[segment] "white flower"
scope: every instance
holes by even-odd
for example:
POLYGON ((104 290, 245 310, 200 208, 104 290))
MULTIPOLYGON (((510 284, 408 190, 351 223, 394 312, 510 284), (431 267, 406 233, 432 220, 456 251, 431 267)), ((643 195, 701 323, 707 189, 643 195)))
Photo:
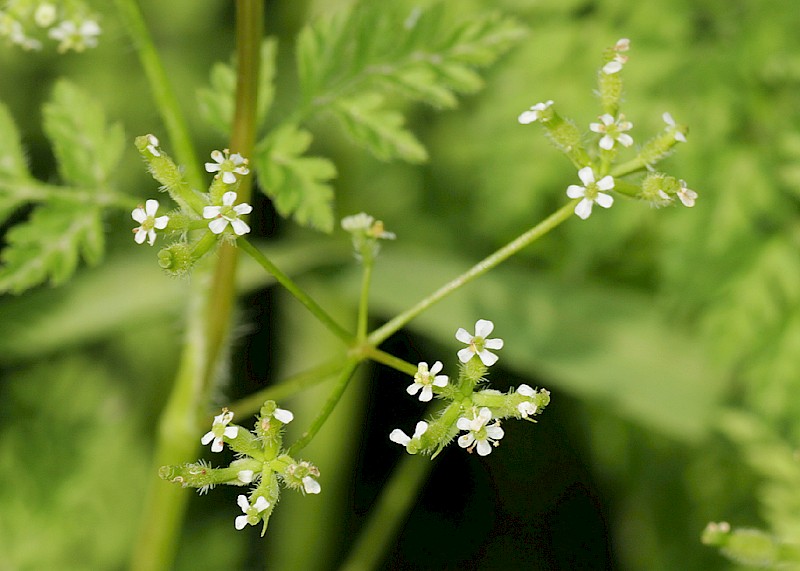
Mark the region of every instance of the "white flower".
POLYGON ((420 438, 426 431, 429 424, 423 421, 419 421, 416 425, 414 434, 411 438, 399 429, 394 429, 389 436, 390 440, 405 447, 414 439, 420 438))
POLYGON ((376 239, 383 239, 392 240, 396 239, 396 235, 385 230, 383 222, 379 220, 377 221, 369 214, 362 212, 357 214, 344 217, 341 221, 341 225, 344 230, 356 236, 364 236, 376 239))
POLYGON ((420 362, 418 365, 418 370, 414 377, 414 382, 406 388, 409 395, 414 395, 422 389, 418 400, 424 402, 429 402, 433 396, 432 386, 443 387, 448 384, 448 376, 444 375, 436 375, 442 370, 443 366, 440 361, 436 361, 429 371, 427 362, 420 362))
POLYGON ((140 206, 134 209, 131 214, 133 219, 141 225, 133 229, 135 242, 141 245, 147 238, 151 247, 156 239, 156 229, 161 230, 167 227, 169 219, 167 215, 156 218, 155 216, 159 207, 158 201, 153 199, 146 200, 145 207, 140 206))
POLYGON ((210 173, 220 172, 215 177, 221 176, 224 183, 229 184, 234 184, 237 180, 235 174, 246 175, 250 172, 247 166, 248 160, 244 158, 238 153, 231 155, 229 149, 224 149, 223 151, 215 150, 211 153, 211 158, 216 162, 212 162, 205 163, 205 170, 210 173))
POLYGON ((492 418, 491 411, 486 407, 482 407, 478 413, 471 419, 464 417, 459 418, 457 422, 458 429, 468 431, 467 434, 461 435, 458 439, 459 447, 466 448, 470 453, 476 446, 479 456, 486 456, 491 453, 493 446, 499 446, 499 440, 503 438, 504 432, 500 425, 499 420, 488 426, 486 425, 492 418))
POLYGON ((228 225, 230 223, 236 235, 242 235, 250 232, 250 226, 238 217, 248 214, 252 211, 252 207, 248 203, 243 203, 233 206, 238 194, 232 191, 228 191, 222 195, 222 206, 206 206, 203 210, 203 219, 211 219, 208 225, 209 229, 215 234, 219 234, 223 232, 228 225))
POLYGON ((494 325, 491 321, 480 319, 475 323, 475 335, 470 335, 464 328, 459 328, 455 335, 456 339, 469 346, 458 351, 458 358, 463 363, 467 363, 473 356, 477 355, 486 367, 491 366, 497 362, 498 357, 487 350, 489 349, 496 350, 502 349, 504 343, 502 339, 487 339, 486 337, 492 332, 494 325))
POLYGON ((612 60, 605 64, 602 69, 602 72, 609 75, 619 72, 622 68, 624 64, 628 61, 628 57, 622 54, 622 52, 628 51, 630 46, 630 41, 626 38, 618 40, 613 49, 614 52, 616 52, 612 60))
POLYGON ((57 26, 50 29, 47 35, 52 39, 59 41, 58 52, 64 52, 70 49, 80 52, 87 48, 97 47, 97 37, 101 32, 100 27, 96 21, 92 20, 86 20, 81 22, 79 27, 74 21, 68 20, 62 22, 57 26))
POLYGON ((147 135, 148 144, 146 148, 152 155, 156 157, 160 157, 161 155, 160 151, 158 150, 159 142, 158 138, 151 134, 147 135))
POLYGON ((206 445, 213 441, 211 448, 211 452, 220 452, 223 448, 223 437, 231 439, 236 438, 238 434, 238 427, 235 426, 231 427, 227 426, 234 416, 233 412, 223 409, 222 414, 215 416, 213 421, 211 430, 204 435, 201 439, 201 444, 206 445))
POLYGON ((57 13, 56 7, 52 4, 46 2, 39 5, 34 13, 34 21, 39 27, 46 28, 52 25, 56 19, 57 13))
POLYGON ((538 121, 541 117, 542 112, 548 108, 553 104, 553 100, 549 100, 547 101, 538 103, 530 107, 530 109, 523 112, 518 116, 518 122, 522 124, 529 124, 538 121))
POLYGON ((668 128, 674 131, 673 135, 675 140, 679 142, 686 142, 686 137, 682 131, 678 130, 677 125, 673 118, 669 112, 662 113, 662 118, 667 125, 668 128))
POLYGON ((688 207, 692 207, 695 205, 695 201, 698 195, 697 192, 687 188, 687 183, 683 180, 679 181, 681 189, 677 191, 677 195, 680 200, 684 206, 688 207))
POLYGON ((309 475, 302 478, 302 481, 305 492, 311 494, 319 494, 321 491, 321 485, 311 476, 309 475))
POLYGON ((245 484, 248 484, 253 482, 255 475, 254 470, 242 470, 237 473, 237 480, 245 484))
POLYGON ((591 123, 589 127, 591 131, 604 134, 599 142, 599 146, 605 150, 611 150, 614 146, 615 142, 618 142, 627 148, 632 145, 633 141, 632 137, 624 132, 630 130, 633 126, 631 122, 624 120, 624 115, 620 114, 619 118, 616 121, 612 115, 606 113, 598 117, 602 123, 591 123))
POLYGON ((260 513, 267 509, 270 504, 263 496, 258 496, 252 506, 245 495, 238 495, 237 502, 245 515, 237 516, 235 520, 235 528, 239 530, 243 529, 247 524, 256 525, 261 519, 260 513))
MULTIPOLYGON (((535 414, 538 408, 535 404, 529 401, 523 401, 516 406, 523 418, 526 418, 535 414)), ((537 394, 536 391, 526 384, 521 384, 516 391, 517 393, 526 397, 533 397, 537 394)))
POLYGON ((587 166, 578 171, 578 175, 585 186, 573 185, 568 186, 566 193, 569 198, 584 198, 575 207, 574 212, 582 219, 587 219, 590 215, 592 210, 592 206, 595 202, 603 208, 610 208, 614 200, 612 196, 601 191, 606 191, 614 188, 614 179, 609 175, 605 176, 599 181, 595 182, 595 176, 591 167, 587 166))
POLYGON ((284 409, 276 408, 272 416, 284 424, 288 424, 292 421, 294 417, 292 412, 284 409))

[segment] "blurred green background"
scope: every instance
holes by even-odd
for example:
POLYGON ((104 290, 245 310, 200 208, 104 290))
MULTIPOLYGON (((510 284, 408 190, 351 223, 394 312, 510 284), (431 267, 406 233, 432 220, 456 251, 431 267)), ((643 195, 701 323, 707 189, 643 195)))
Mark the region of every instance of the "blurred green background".
MULTIPOLYGON (((595 76, 602 50, 623 36, 631 39, 624 108, 638 143, 661 129, 664 110, 690 127, 689 142, 659 168, 686 181, 700 195, 695 208, 654 209, 624 198, 584 222, 573 219, 501 267, 412 322, 385 346, 408 361, 442 359, 449 368, 456 366, 454 331, 489 318, 507 344, 490 379, 498 390, 525 383, 550 389, 553 401, 536 426, 510 422, 501 447, 485 460, 451 447, 436 460, 431 477, 385 560, 383 569, 617 569, 622 570, 741 569, 698 541, 708 520, 767 529, 788 541, 800 541, 800 468, 795 453, 800 432, 800 224, 800 11, 792 0, 656 0, 636 3, 619 0, 460 0, 462 14, 498 9, 526 23, 531 34, 486 74, 486 88, 453 111, 410 108, 412 127, 429 149, 430 162, 421 166, 379 162, 354 147, 323 119, 315 125, 315 153, 333 157, 337 165, 337 216, 366 211, 383 220, 399 240, 385 246, 374 276, 374 325, 394 315, 563 205, 565 186, 576 181, 574 169, 545 139, 537 126, 519 126, 516 115, 538 101, 552 99, 581 126, 596 119, 595 76)), ((123 569, 132 549, 147 480, 156 478, 149 463, 155 426, 181 348, 182 294, 188 283, 161 275, 150 249, 133 247, 128 212, 107 218, 108 261, 62 287, 0 298, 0 570, 123 569)), ((410 429, 422 410, 404 391, 408 380, 380 367, 364 368, 326 430, 304 454, 321 467, 323 495, 282 500, 265 539, 233 530, 236 489, 192 498, 176 569, 334 569, 341 561, 402 452, 386 438, 392 428, 410 429)), ((102 102, 110 119, 122 122, 131 143, 118 176, 124 190, 146 199, 157 186, 143 170, 132 143, 134 135, 163 132, 138 61, 109 3, 98 3, 104 29, 100 47, 81 55, 27 54, 5 45, 0 51, 0 97, 16 117, 36 176, 53 179, 54 159, 41 131, 41 108, 58 76, 67 76, 102 102)), ((231 376, 216 400, 222 405, 323 359, 338 346, 286 296, 246 264, 231 376)), ((226 144, 199 119, 195 95, 214 61, 227 61, 234 45, 231 3, 206 0, 141 1, 202 153, 226 144)), ((320 236, 277 218, 262 195, 252 225, 270 253, 346 322, 354 313, 358 275, 343 232, 320 236)), ((278 100, 293 93, 292 41, 306 19, 346 2, 267 2, 268 31, 280 38, 278 100)), ((284 404, 296 413, 298 432, 309 423, 327 386, 323 385, 284 404)))

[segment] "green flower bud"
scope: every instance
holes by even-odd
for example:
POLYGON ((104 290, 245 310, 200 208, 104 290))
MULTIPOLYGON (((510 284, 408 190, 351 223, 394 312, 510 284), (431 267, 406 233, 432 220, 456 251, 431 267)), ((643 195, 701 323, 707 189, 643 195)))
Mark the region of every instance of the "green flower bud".
POLYGON ((603 112, 616 117, 619 110, 619 104, 623 95, 623 82, 620 73, 607 74, 602 71, 598 73, 598 82, 600 102, 603 112))
POLYGON ((184 242, 177 242, 159 251, 158 256, 158 265, 172 276, 182 276, 188 273, 196 261, 192 253, 192 250, 188 244, 184 242))
POLYGON ((546 129, 548 135, 554 145, 562 152, 577 166, 584 166, 591 163, 590 159, 582 144, 582 136, 580 131, 573 121, 564 119, 554 112, 550 120, 542 123, 546 129))
POLYGON ((665 206, 670 204, 680 188, 678 180, 673 177, 660 173, 650 173, 642 182, 641 192, 638 197, 649 202, 654 206, 659 207, 665 206))

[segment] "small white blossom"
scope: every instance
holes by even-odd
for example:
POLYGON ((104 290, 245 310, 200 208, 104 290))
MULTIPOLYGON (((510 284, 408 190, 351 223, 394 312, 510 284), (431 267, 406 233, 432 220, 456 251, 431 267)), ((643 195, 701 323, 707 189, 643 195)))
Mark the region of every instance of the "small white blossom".
POLYGON ((284 424, 288 424, 292 421, 294 417, 292 412, 284 409, 276 408, 272 416, 284 424))
POLYGON ((394 233, 386 231, 382 221, 376 221, 374 217, 366 213, 362 212, 357 214, 344 217, 341 221, 341 225, 342 229, 354 235, 366 236, 371 238, 393 240, 397 238, 394 233))
POLYGON ((236 174, 245 175, 249 174, 248 164, 248 160, 244 158, 238 153, 231 155, 229 149, 224 149, 223 151, 215 150, 211 153, 211 157, 215 162, 209 162, 205 163, 205 170, 210 173, 221 173, 214 176, 219 177, 220 175, 224 183, 233 185, 236 181, 236 174))
POLYGON ((599 142, 599 146, 605 150, 612 150, 616 141, 626 147, 631 146, 634 142, 631 136, 624 132, 633 128, 632 123, 624 120, 624 115, 620 114, 619 118, 616 121, 613 116, 609 114, 604 114, 598 117, 602 123, 591 123, 589 127, 591 131, 603 134, 599 142))
MULTIPOLYGON (((534 415, 538 409, 537 405, 529 401, 523 401, 516 406, 523 418, 527 418, 534 415)), ((526 384, 521 384, 516 391, 517 393, 526 397, 533 397, 537 394, 536 391, 526 384)))
POLYGON ((237 499, 237 503, 242 510, 244 514, 236 517, 235 522, 235 527, 238 531, 242 529, 247 525, 255 525, 259 522, 261 518, 260 514, 269 507, 269 503, 263 496, 259 496, 252 505, 250 503, 245 495, 239 495, 237 499))
POLYGON ((596 182, 594 173, 591 167, 587 166, 578 171, 578 175, 585 186, 573 185, 569 185, 566 192, 567 196, 572 199, 583 198, 575 207, 574 212, 582 219, 587 219, 591 214, 592 206, 595 202, 603 208, 608 208, 612 206, 614 200, 612 196, 600 191, 606 191, 614 188, 614 180, 609 174, 596 182))
POLYGON ((621 52, 629 51, 630 43, 629 39, 624 38, 619 40, 618 40, 613 49, 616 52, 612 60, 605 64, 602 69, 603 74, 610 75, 618 72, 622 69, 624 64, 628 61, 628 57, 621 52))
POLYGON ((321 486, 313 477, 309 475, 302 478, 302 481, 305 492, 311 494, 319 494, 321 491, 321 486))
POLYGON ((253 470, 242 470, 237 473, 237 480, 245 484, 252 483, 255 477, 255 474, 253 470))
POLYGON ((205 445, 212 443, 211 452, 221 452, 223 448, 223 437, 231 439, 236 438, 238 434, 238 427, 235 426, 231 427, 227 426, 233 418, 234 413, 224 408, 222 413, 214 417, 211 430, 204 435, 201 439, 201 443, 205 445))
POLYGON ((669 112, 662 113, 662 118, 667 125, 667 127, 673 130, 673 135, 675 140, 679 142, 686 142, 686 137, 682 131, 678 130, 677 125, 673 118, 669 112))
POLYGON ((45 2, 38 6, 34 13, 34 21, 38 27, 46 28, 50 26, 55 22, 57 14, 57 10, 55 6, 47 2, 45 2))
POLYGON ((158 149, 160 143, 157 137, 151 134, 147 135, 148 144, 146 148, 152 155, 156 157, 160 157, 162 155, 158 149))
POLYGON ((458 439, 458 443, 460 447, 465 448, 471 453, 477 446, 477 451, 480 456, 486 456, 491 453, 493 445, 495 447, 499 445, 499 440, 503 438, 504 432, 500 425, 499 420, 490 425, 486 425, 492 418, 491 411, 486 407, 482 407, 472 420, 465 417, 458 418, 457 425, 459 430, 468 431, 467 434, 461 435, 458 439))
POLYGON ((541 117, 542 112, 548 108, 553 104, 553 100, 549 100, 547 101, 538 103, 532 106, 527 110, 521 113, 518 118, 518 122, 522 124, 529 124, 538 121, 541 117))
POLYGON ((242 235, 250 232, 250 226, 238 217, 248 214, 252 211, 252 207, 246 203, 242 203, 235 206, 233 205, 237 197, 237 192, 229 191, 222 195, 222 206, 206 206, 203 210, 203 218, 211 220, 208 225, 209 229, 215 234, 221 234, 230 223, 236 235, 242 235))
POLYGON ((491 321, 480 319, 475 323, 475 335, 470 335, 464 328, 459 328, 455 335, 456 339, 469 346, 458 351, 458 358, 463 363, 467 363, 473 356, 477 355, 486 367, 491 366, 497 362, 498 357, 487 349, 496 350, 502 349, 504 343, 502 339, 487 339, 487 336, 492 332, 494 325, 491 321))
POLYGON ((320 472, 318 468, 309 462, 305 461, 300 461, 302 462, 290 464, 285 471, 284 481, 288 486, 296 489, 302 487, 303 493, 317 494, 321 492, 321 487, 316 478, 320 477, 320 472))
POLYGON ((101 32, 99 24, 93 20, 85 20, 79 24, 71 20, 61 22, 58 26, 49 29, 48 36, 52 39, 59 41, 58 51, 62 53, 71 49, 80 52, 87 48, 92 48, 97 46, 97 37, 101 32))
POLYGON ((687 188, 687 183, 683 180, 679 181, 681 189, 677 191, 677 195, 680 200, 684 206, 689 207, 693 207, 697 198, 698 194, 693 190, 687 188))
POLYGON ((131 214, 132 218, 141 225, 133 229, 135 242, 141 245, 147 238, 150 245, 152 246, 156 239, 156 229, 161 230, 167 227, 169 216, 161 216, 156 218, 156 214, 159 207, 158 201, 153 199, 146 200, 145 207, 140 206, 134 209, 131 214))
POLYGON ((428 423, 420 420, 416 425, 414 434, 411 438, 399 429, 395 429, 391 432, 389 437, 391 441, 401 445, 406 448, 413 439, 417 439, 423 435, 428 428, 428 423))
POLYGON ((419 400, 423 402, 429 402, 433 396, 432 386, 443 387, 448 384, 448 376, 444 375, 436 375, 442 370, 443 366, 440 361, 436 361, 429 371, 427 362, 420 362, 418 365, 418 370, 414 377, 414 382, 406 388, 409 395, 414 395, 421 390, 419 400))

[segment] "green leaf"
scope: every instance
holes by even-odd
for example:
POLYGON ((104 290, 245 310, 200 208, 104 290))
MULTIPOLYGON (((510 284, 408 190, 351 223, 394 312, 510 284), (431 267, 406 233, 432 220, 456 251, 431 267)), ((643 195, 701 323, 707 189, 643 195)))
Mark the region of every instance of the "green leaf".
POLYGON ((402 113, 381 108, 384 97, 375 93, 367 93, 363 95, 337 101, 333 111, 341 121, 347 133, 358 143, 364 146, 378 158, 384 160, 399 158, 412 163, 424 162, 428 158, 427 151, 411 132, 403 127, 404 119, 402 113))
MULTIPOLYGON (((199 113, 204 120, 221 134, 226 136, 231 133, 235 107, 236 71, 231 64, 216 63, 212 68, 210 76, 210 87, 198 89, 197 94, 199 113)), ((261 63, 259 77, 257 116, 258 125, 264 120, 274 98, 274 90, 275 60, 277 52, 277 43, 273 37, 263 42, 261 48, 261 63)))
POLYGON ((97 263, 103 255, 104 243, 100 209, 62 201, 52 201, 35 210, 27 222, 13 227, 7 234, 8 247, 2 253, 3 266, 0 270, 0 291, 19 293, 48 279, 56 286, 70 278, 77 266, 80 252, 90 265, 97 263))
POLYGON ((29 180, 30 178, 18 130, 6 106, 0 103, 0 224, 4 223, 25 200, 11 191, 7 186, 14 182, 29 180))
POLYGON ((53 144, 54 152, 59 163, 59 170, 64 180, 74 185, 95 188, 106 186, 121 158, 125 142, 122 127, 118 124, 107 126, 103 109, 92 99, 66 80, 61 80, 56 85, 51 102, 45 104, 43 111, 45 132, 53 144))
POLYGON ((312 134, 292 124, 287 124, 275 130, 258 145, 253 160, 261 188, 272 199, 277 211, 284 217, 292 216, 300 225, 313 227, 326 232, 333 230, 333 189, 327 182, 336 176, 335 166, 329 159, 303 156, 311 144, 312 134))

